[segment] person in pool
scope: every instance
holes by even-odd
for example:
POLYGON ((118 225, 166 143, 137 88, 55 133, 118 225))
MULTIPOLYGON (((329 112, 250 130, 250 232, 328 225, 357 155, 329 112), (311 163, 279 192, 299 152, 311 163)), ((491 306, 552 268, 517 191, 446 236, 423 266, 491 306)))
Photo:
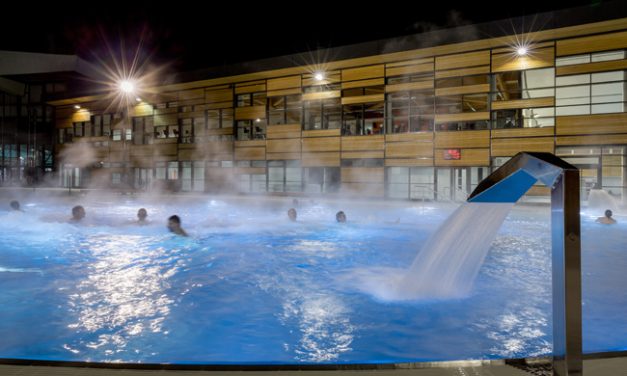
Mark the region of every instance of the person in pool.
POLYGON ((294 208, 290 208, 287 213, 290 220, 294 222, 297 218, 297 213, 295 209, 294 208))
POLYGON ((137 223, 141 225, 147 224, 147 210, 144 208, 140 208, 137 213, 137 217, 138 219, 137 223))
POLYGON ((78 205, 72 208, 72 218, 70 219, 72 222, 76 222, 80 221, 84 218, 86 214, 85 209, 80 205, 78 205))
POLYGON ((168 222, 167 227, 169 231, 182 236, 188 236, 188 235, 183 229, 182 230, 180 217, 177 215, 173 215, 168 218, 168 222))
POLYGON ((615 224, 616 222, 616 220, 612 218, 613 213, 612 212, 610 209, 607 209, 604 214, 606 216, 597 218, 596 222, 603 224, 615 224))
POLYGON ((15 200, 10 202, 10 206, 13 211, 21 211, 20 206, 20 202, 15 200))
POLYGON ((339 211, 336 215, 336 221, 340 223, 345 223, 347 219, 345 213, 343 211, 339 211))

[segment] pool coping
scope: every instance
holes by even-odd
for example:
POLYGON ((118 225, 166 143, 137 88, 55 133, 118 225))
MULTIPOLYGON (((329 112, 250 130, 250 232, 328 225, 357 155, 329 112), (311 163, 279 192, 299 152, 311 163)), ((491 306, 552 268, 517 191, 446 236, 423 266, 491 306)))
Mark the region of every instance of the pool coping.
MULTIPOLYGON (((531 365, 548 364, 552 361, 552 357, 531 357, 529 358, 489 359, 477 360, 436 361, 416 362, 389 363, 321 364, 266 364, 262 363, 254 364, 187 364, 165 363, 127 363, 76 361, 42 360, 11 358, 0 358, 0 365, 84 368, 145 370, 173 370, 196 371, 328 371, 351 370, 400 370, 434 368, 473 367, 510 365, 515 367, 531 365)), ((618 351, 591 353, 582 355, 584 360, 591 360, 615 358, 627 358, 627 350, 623 351, 618 351)))

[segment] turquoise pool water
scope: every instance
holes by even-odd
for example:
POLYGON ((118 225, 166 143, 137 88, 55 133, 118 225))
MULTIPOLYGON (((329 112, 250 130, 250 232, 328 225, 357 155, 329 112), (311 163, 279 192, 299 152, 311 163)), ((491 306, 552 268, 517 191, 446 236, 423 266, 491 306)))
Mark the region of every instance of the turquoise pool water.
MULTIPOLYGON (((548 355, 551 351, 549 207, 515 207, 502 226, 470 293, 458 299, 383 301, 355 287, 349 277, 354 270, 375 267, 407 268, 426 240, 456 207, 425 204, 399 204, 315 203, 302 199, 296 224, 287 221, 286 210, 292 206, 291 200, 271 200, 264 204, 245 199, 234 201, 204 200, 187 203, 110 202, 86 203, 87 221, 79 225, 66 223, 73 202, 22 202, 25 213, 0 212, 4 229, 0 237, 0 358, 115 362, 244 364, 275 363, 366 363, 500 358, 548 355), (164 227, 167 216, 179 213, 190 238, 173 237, 164 227), (139 207, 147 207, 151 224, 139 227, 131 222, 139 207), (335 211, 345 210, 349 222, 342 225, 335 223, 335 211)), ((603 227, 585 213, 582 218, 584 352, 627 350, 627 235, 627 217, 618 216, 619 225, 603 227)))

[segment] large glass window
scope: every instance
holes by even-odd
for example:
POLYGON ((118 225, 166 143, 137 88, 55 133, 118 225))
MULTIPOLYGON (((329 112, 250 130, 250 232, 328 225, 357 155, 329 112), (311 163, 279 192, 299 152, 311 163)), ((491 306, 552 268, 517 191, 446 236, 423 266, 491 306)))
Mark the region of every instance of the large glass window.
POLYGON ((255 120, 240 120, 236 122, 237 135, 237 139, 241 141, 252 140, 260 140, 265 139, 266 133, 266 119, 257 119, 255 120))
POLYGON ((342 134, 347 136, 354 135, 364 135, 383 134, 384 117, 384 102, 376 102, 374 103, 347 105, 343 106, 343 119, 342 134))
POLYGON ((132 139, 134 144, 148 144, 152 143, 153 123, 153 116, 147 116, 145 117, 134 117, 132 120, 132 139))
POLYGON ((341 180, 341 172, 339 167, 313 167, 311 168, 307 168, 303 170, 303 180, 305 192, 314 193, 334 193, 339 191, 341 180))
POLYGON ((298 192, 302 191, 302 171, 299 161, 268 161, 268 192, 298 192))
POLYGON ((180 119, 179 122, 180 128, 180 132, 179 143, 191 143, 194 141, 193 132, 194 128, 193 127, 193 119, 191 118, 187 118, 185 119, 180 119))
MULTIPOLYGON (((556 116, 625 112, 625 101, 626 81, 625 70, 563 76, 556 77, 556 116)), ((556 66, 564 66, 587 63, 625 59, 627 53, 623 50, 619 50, 556 58, 556 66)))
POLYGON ((304 102, 304 130, 333 129, 339 129, 341 125, 342 109, 340 98, 331 98, 331 99, 307 101, 304 102))
POLYGON ((391 198, 421 200, 435 200, 434 179, 434 169, 431 167, 388 167, 386 170, 386 195, 391 198))
POLYGON ((90 128, 90 123, 86 122, 76 122, 74 123, 73 124, 74 132, 74 136, 77 137, 89 137, 90 135, 91 134, 86 134, 86 131, 89 130, 88 127, 88 123, 90 128))
POLYGON ((266 92, 258 92, 256 93, 250 93, 240 94, 236 96, 236 107, 257 106, 266 106, 266 92))
POLYGON ((300 95, 292 95, 286 96, 270 97, 268 101, 268 122, 270 125, 287 124, 301 124, 301 118, 302 104, 300 95))
POLYGON ((233 108, 226 108, 224 109, 217 109, 207 110, 206 114, 207 120, 207 129, 213 129, 226 128, 233 127, 233 108))
POLYGON ((492 111, 492 124, 493 128, 499 129, 535 127, 539 127, 554 126, 555 109, 552 107, 548 107, 544 108, 514 109, 492 111))
POLYGON ((182 161, 181 164, 181 190, 189 192, 189 191, 200 192, 204 191, 205 187, 205 167, 203 161, 182 161))
POLYGON ((492 101, 501 101, 525 99, 548 97, 552 97, 556 94, 554 88, 555 82, 555 72, 554 68, 547 68, 545 69, 540 69, 499 73, 493 76, 491 93, 492 92, 492 101))
POLYGON ((429 131, 433 131, 434 117, 434 94, 432 89, 428 91, 413 91, 394 93, 387 95, 387 119, 388 133, 399 133, 429 131))

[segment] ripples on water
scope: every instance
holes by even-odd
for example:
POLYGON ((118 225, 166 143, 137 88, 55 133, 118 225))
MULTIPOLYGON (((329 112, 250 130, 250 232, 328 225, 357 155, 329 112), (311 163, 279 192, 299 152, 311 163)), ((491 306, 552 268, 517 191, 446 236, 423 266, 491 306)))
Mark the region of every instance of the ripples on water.
MULTIPOLYGON (((88 220, 84 227, 64 223, 69 204, 29 205, 26 213, 0 213, 6 225, 0 253, 0 337, 0 357, 120 362, 251 363, 389 362, 537 356, 551 352, 550 285, 550 241, 548 208, 515 208, 499 231, 473 286, 457 298, 395 301, 381 301, 375 291, 396 275, 380 273, 381 281, 359 286, 358 270, 400 270, 410 265, 419 249, 454 208, 417 205, 360 207, 342 204, 350 222, 341 226, 333 221, 338 206, 305 202, 299 208, 298 223, 287 222, 285 212, 292 203, 276 201, 268 205, 238 205, 216 200, 186 206, 127 202, 87 206, 88 220), (177 211, 191 237, 181 238, 165 233, 164 219, 177 211), (152 224, 141 228, 130 223, 139 206, 147 206, 152 224)), ((599 227, 584 217, 584 348, 610 350, 627 346, 618 333, 627 331, 627 322, 620 307, 627 305, 627 295, 623 290, 627 258, 622 250, 625 226, 599 227)))

